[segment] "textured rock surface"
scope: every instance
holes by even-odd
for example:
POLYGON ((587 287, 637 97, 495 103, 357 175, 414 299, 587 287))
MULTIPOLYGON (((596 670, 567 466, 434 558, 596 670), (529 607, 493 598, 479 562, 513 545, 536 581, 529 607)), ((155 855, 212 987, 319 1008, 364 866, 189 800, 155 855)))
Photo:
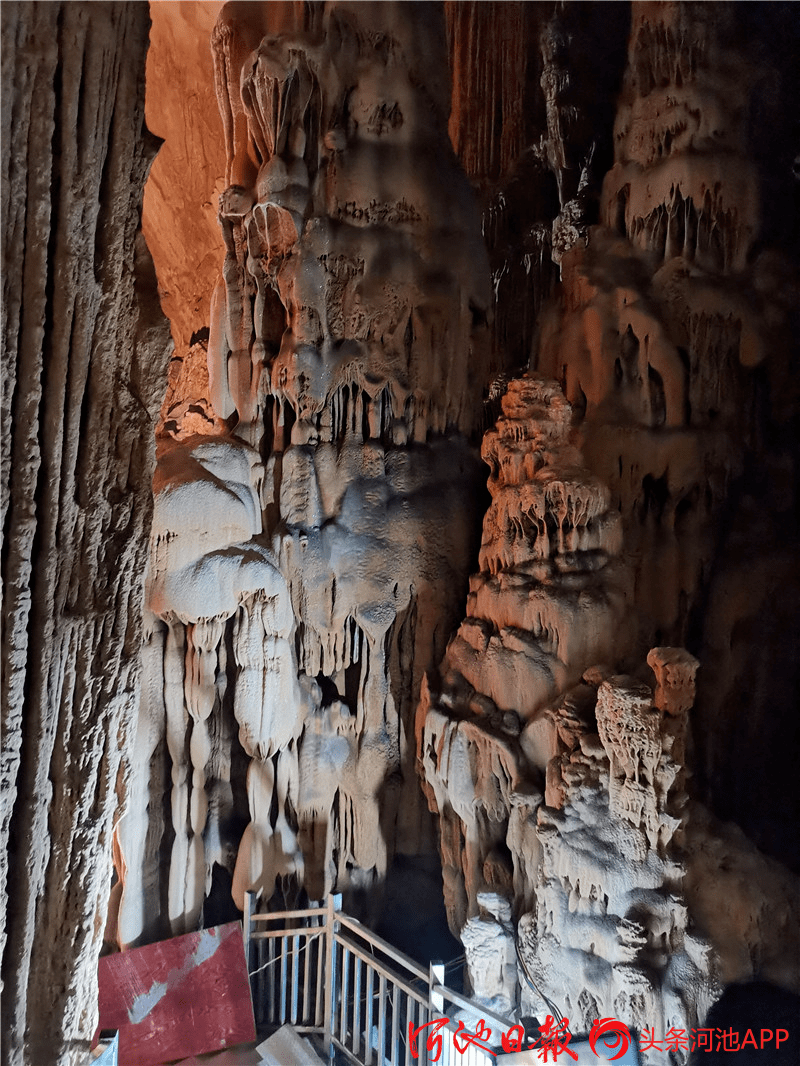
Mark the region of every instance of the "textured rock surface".
MULTIPOLYGON (((562 382, 567 397, 582 413, 580 438, 588 467, 607 485, 623 519, 625 550, 636 566, 634 603, 639 631, 637 656, 653 643, 687 643, 703 662, 696 726, 698 784, 719 812, 740 819, 760 844, 796 866, 796 817, 771 815, 760 775, 748 775, 744 785, 735 785, 731 759, 740 770, 752 759, 770 765, 776 747, 774 705, 798 698, 791 649, 797 631, 796 582, 786 568, 797 539, 789 516, 797 505, 796 346, 790 335, 797 317, 796 257, 789 260, 784 232, 797 225, 797 210, 785 203, 792 169, 766 178, 762 139, 765 124, 777 132, 794 108, 789 58, 798 38, 788 24, 780 46, 773 46, 785 8, 760 15, 732 6, 683 5, 641 4, 633 8, 628 61, 614 127, 614 164, 604 179, 598 205, 601 225, 588 231, 588 247, 578 243, 561 258, 562 285, 543 316, 533 364, 562 382), (780 631, 764 622, 764 599, 782 583, 776 614, 780 631), (736 642, 737 668, 724 649, 736 642), (766 624, 771 634, 765 643, 756 635, 766 624)), ((797 757, 798 732, 791 728, 783 737, 797 757)), ((786 791, 788 810, 796 812, 796 796, 786 791)))
MULTIPOLYGON (((690 643, 700 654, 703 697, 692 717, 705 795, 725 813, 735 810, 759 841, 795 863, 791 814, 769 814, 762 789, 747 779, 727 793, 717 746, 739 750, 733 717, 723 730, 723 693, 732 694, 732 676, 744 687, 736 698, 765 767, 777 752, 754 738, 759 728, 773 736, 769 689, 779 701, 790 691, 793 590, 781 593, 785 636, 772 624, 769 679, 752 683, 727 652, 737 632, 740 651, 753 663, 765 649, 744 653, 761 616, 762 585, 787 579, 784 541, 791 504, 780 497, 776 469, 791 470, 796 503, 797 443, 783 398, 796 348, 784 332, 797 313, 785 243, 776 232, 770 186, 760 166, 760 134, 753 127, 753 108, 773 106, 794 82, 783 51, 768 58, 765 43, 776 24, 740 18, 734 6, 636 4, 606 175, 597 162, 607 156, 608 105, 589 98, 571 58, 580 52, 587 26, 567 6, 526 31, 536 43, 546 123, 535 155, 553 173, 559 204, 528 200, 526 239, 511 238, 511 223, 520 213, 519 174, 536 172, 525 152, 499 181, 487 161, 483 172, 486 242, 502 254, 494 284, 495 320, 502 329, 523 266, 550 289, 532 345, 529 367, 544 376, 537 387, 560 397, 548 421, 510 417, 536 377, 509 381, 496 427, 482 449, 491 471, 479 573, 473 577, 465 618, 437 674, 424 685, 418 714, 418 755, 431 807, 439 813, 444 887, 452 929, 463 934, 466 949, 483 921, 487 893, 507 898, 517 923, 523 957, 540 987, 580 1029, 605 1014, 637 1026, 690 1028, 716 995, 715 982, 751 978, 754 974, 796 987, 798 882, 699 806, 687 807, 685 712, 693 705, 695 659, 680 650, 653 649, 647 659, 653 673, 642 665, 652 643, 690 643), (724 573, 715 561, 721 551, 740 559, 747 543, 759 569, 724 573), (560 284, 549 282, 529 243, 558 263, 560 284), (762 925, 756 895, 772 900, 779 932, 762 925), (561 448, 549 448, 555 411, 564 412, 561 448), (710 907, 711 884, 725 885, 727 907, 710 907), (725 515, 745 510, 726 549, 725 515), (563 602, 575 595, 582 610, 564 611, 563 602), (567 485, 570 504, 548 491, 567 485)), ((499 978, 491 995, 485 947, 475 965, 474 987, 490 1000, 513 999, 515 979, 499 978)), ((522 1006, 549 1009, 541 999, 529 1000, 521 973, 522 1006)), ((494 973, 501 974, 505 945, 498 933, 494 973)), ((791 811, 797 800, 769 775, 791 811)), ((524 34, 524 15, 515 7, 509 16, 524 34)))
POLYGON ((569 747, 548 765, 545 800, 537 815, 536 833, 542 848, 541 871, 536 888, 536 911, 522 916, 519 929, 521 954, 536 983, 554 998, 579 1031, 588 1030, 596 1017, 616 1016, 638 1030, 681 1028, 687 1032, 703 1018, 715 994, 715 973, 709 946, 691 925, 683 885, 682 854, 674 839, 685 818, 686 795, 680 785, 684 717, 690 706, 695 661, 674 649, 654 649, 649 658, 658 665, 666 652, 672 660, 681 655, 689 683, 690 702, 664 709, 664 687, 651 688, 629 677, 614 675, 599 684, 595 709, 598 734, 572 727, 569 747))
POLYGON ((525 750, 542 771, 554 750, 547 710, 556 696, 575 685, 593 663, 615 660, 624 636, 625 570, 612 562, 620 546, 618 514, 609 512, 605 488, 583 468, 579 453, 568 444, 571 410, 557 385, 527 376, 509 383, 497 429, 487 432, 482 453, 491 466, 492 505, 486 515, 480 560, 485 569, 471 579, 467 617, 449 645, 435 699, 424 687, 417 724, 422 776, 432 804, 439 813, 446 897, 452 926, 457 929, 478 910, 477 897, 485 877, 484 864, 494 836, 504 844, 509 790, 516 791, 522 769, 514 752, 525 750))
POLYGON ((143 183, 156 146, 144 128, 144 64, 149 22, 146 7, 136 4, 5 4, 3 8, 3 391, 2 395, 3 647, 2 847, 9 861, 3 864, 3 1060, 8 1063, 75 1063, 87 1051, 97 1018, 96 970, 110 885, 111 837, 118 774, 137 703, 144 565, 152 504, 153 433, 166 367, 168 327, 158 306, 152 264, 138 232, 143 183))
POLYGON ((146 119, 148 128, 163 141, 146 184, 143 211, 143 232, 158 269, 159 293, 164 311, 170 319, 175 347, 170 373, 171 381, 187 359, 194 332, 208 326, 211 296, 225 250, 217 218, 217 200, 225 185, 225 150, 214 88, 214 67, 208 43, 222 0, 159 0, 151 5, 152 26, 147 61, 146 119))
MULTIPOLYGON (((474 997, 496 1011, 544 1016, 555 1003, 576 1033, 588 1032, 596 1018, 615 1017, 637 1031, 687 1031, 701 1023, 725 982, 746 981, 756 976, 797 988, 798 921, 800 910, 796 878, 758 853, 741 834, 717 823, 686 794, 685 752, 697 661, 682 649, 654 648, 647 656, 654 684, 594 667, 556 703, 533 720, 535 739, 508 729, 510 715, 491 717, 491 700, 477 691, 467 695, 450 668, 439 694, 424 688, 420 711, 420 759, 431 805, 439 813, 445 894, 452 929, 461 936, 474 997)), ((536 669, 520 659, 520 688, 536 688, 536 669)), ((644 1052, 644 1062, 660 1062, 661 1051, 644 1052)))
POLYGON ((154 4, 147 121, 166 143, 147 193, 145 222, 177 348, 166 380, 163 338, 133 239, 148 153, 140 142, 145 9, 122 4, 3 5, 4 215, 3 550, 3 832, 9 832, 9 919, 3 971, 10 1062, 50 1041, 65 1062, 91 1029, 94 966, 112 857, 117 872, 104 939, 129 944, 232 917, 246 887, 289 900, 340 886, 363 914, 395 849, 410 852, 434 840, 414 776, 416 755, 440 821, 446 900, 482 998, 538 1009, 512 954, 515 936, 542 989, 586 1026, 597 1011, 651 1026, 693 1023, 721 983, 759 976, 796 986, 797 879, 756 849, 797 864, 798 660, 798 363, 796 130, 800 112, 798 25, 789 4, 534 4, 472 1, 440 4, 246 3, 216 4, 154 4), (136 683, 152 422, 162 397, 144 631, 142 700, 136 683), (483 444, 491 475, 487 500, 477 457, 478 434, 494 423, 483 444), (108 826, 118 780, 121 807, 112 842, 108 826))
POLYGON ((208 343, 197 342, 173 381, 161 422, 148 591, 146 678, 135 771, 119 830, 123 881, 117 938, 125 945, 155 934, 166 916, 172 933, 195 927, 215 876, 227 881, 239 906, 245 888, 318 898, 333 888, 361 890, 382 879, 394 850, 426 847, 425 812, 415 774, 413 718, 421 676, 439 660, 462 601, 476 526, 477 462, 465 439, 480 422, 490 369, 487 340, 488 274, 474 199, 447 140, 445 21, 434 6, 336 4, 317 11, 291 5, 225 6, 211 38, 228 161, 219 219, 227 251, 211 307, 208 343), (170 811, 163 824, 146 816, 160 790, 164 764, 171 774, 170 811), (207 346, 207 380, 199 366, 207 346))

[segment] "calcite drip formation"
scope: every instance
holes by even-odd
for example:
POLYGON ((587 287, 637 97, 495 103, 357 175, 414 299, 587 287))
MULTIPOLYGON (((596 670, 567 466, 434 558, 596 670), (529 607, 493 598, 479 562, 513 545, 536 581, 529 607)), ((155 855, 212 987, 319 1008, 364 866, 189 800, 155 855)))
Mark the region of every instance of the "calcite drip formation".
MULTIPOLYGON (((499 1011, 548 1014, 552 1000, 579 1033, 599 1017, 616 1017, 638 1030, 688 1029, 700 1023, 723 981, 748 979, 758 972, 797 985, 797 969, 780 961, 797 916, 797 885, 687 798, 685 765, 698 661, 677 645, 686 639, 689 615, 701 595, 715 547, 712 534, 743 456, 736 425, 745 368, 758 366, 779 311, 767 277, 775 268, 766 254, 750 265, 758 221, 757 175, 747 152, 743 102, 752 88, 753 68, 742 70, 735 85, 718 24, 703 5, 639 4, 633 10, 628 66, 615 128, 615 163, 602 185, 599 226, 553 224, 552 253, 562 280, 542 315, 528 375, 509 381, 497 426, 483 439, 492 503, 484 521, 479 573, 471 578, 467 613, 439 669, 423 686, 417 720, 420 773, 431 808, 438 814, 446 905, 452 930, 462 938, 476 996, 499 1011), (727 908, 713 907, 709 898, 725 882, 727 908), (781 934, 770 928, 767 906, 774 907, 781 934)), ((542 36, 545 73, 553 41, 542 36)), ((564 152, 548 151, 557 166, 564 152)))
MULTIPOLYGON (((487 316, 504 291, 497 276, 492 288, 476 205, 449 143, 444 22, 431 6, 264 4, 260 18, 226 6, 212 39, 229 168, 219 213, 227 254, 213 298, 209 336, 183 355, 162 413, 147 596, 144 692, 116 858, 121 882, 117 939, 125 946, 167 932, 194 928, 220 869, 239 906, 248 887, 268 902, 378 886, 395 851, 424 847, 424 797, 438 818, 445 901, 452 930, 462 938, 474 993, 503 1013, 547 1010, 525 974, 580 1028, 611 1015, 638 1029, 690 1028, 701 1021, 721 982, 763 973, 792 984, 784 960, 796 913, 788 880, 686 798, 686 758, 697 661, 681 648, 714 555, 713 533, 741 459, 734 433, 748 369, 760 363, 775 320, 768 255, 749 265, 759 209, 741 110, 751 70, 731 95, 714 23, 697 5, 636 4, 611 168, 602 185, 599 226, 584 221, 594 150, 581 151, 581 181, 570 176, 570 107, 557 13, 541 34, 548 129, 537 153, 556 172, 561 214, 533 236, 558 267, 561 284, 544 306, 528 371, 501 376, 487 341, 487 316), (484 388, 501 414, 482 439, 491 500, 478 543, 481 474, 468 438, 482 428, 484 388), (716 913, 709 884, 727 876, 731 913, 716 913), (167 774, 169 809, 157 806, 167 774)), ((448 9, 451 38, 462 53, 481 17, 448 9)), ((490 149, 473 130, 463 147, 475 167, 490 149)), ((502 230, 500 197, 483 220, 502 230)), ((504 160, 521 134, 515 127, 503 141, 504 160)))
POLYGON ((418 713, 420 771, 431 806, 439 816, 445 895, 451 926, 463 939, 475 994, 501 1013, 548 1008, 527 986, 512 949, 516 939, 526 971, 582 1032, 597 1018, 613 1016, 640 1030, 655 1019, 688 1030, 714 998, 708 944, 687 930, 688 911, 682 894, 683 866, 672 840, 685 818, 684 757, 687 712, 693 703, 696 660, 680 649, 653 648, 648 658, 657 678, 655 692, 640 681, 597 664, 617 662, 630 638, 623 623, 630 568, 620 561, 621 515, 609 507, 609 491, 586 469, 573 443, 572 411, 557 384, 530 375, 509 382, 496 428, 484 437, 483 454, 490 467, 492 504, 485 518, 480 573, 471 579, 467 616, 447 650, 438 687, 425 683, 418 713))
POLYGON ((703 5, 641 5, 633 8, 627 65, 614 127, 614 163, 601 185, 598 226, 588 227, 559 258, 563 286, 541 314, 541 333, 532 361, 540 372, 562 381, 566 397, 582 414, 581 443, 589 466, 608 486, 623 515, 626 551, 638 560, 634 599, 639 625, 638 650, 658 641, 684 642, 689 619, 717 548, 713 532, 743 464, 742 434, 738 424, 747 388, 747 373, 762 362, 775 324, 784 317, 774 282, 776 259, 769 251, 753 256, 760 212, 756 166, 748 151, 747 101, 759 74, 750 63, 736 64, 736 51, 725 45, 732 15, 727 9, 716 20, 703 5))
POLYGON ((439 661, 461 607, 477 523, 478 464, 465 439, 482 415, 481 382, 491 375, 485 346, 488 276, 474 199, 447 140, 444 26, 425 4, 416 12, 346 4, 327 4, 320 24, 296 5, 274 5, 272 36, 226 7, 213 36, 218 94, 227 138, 229 186, 219 204, 227 254, 212 305, 205 380, 205 343, 197 343, 174 376, 161 423, 147 602, 144 696, 125 814, 117 826, 124 873, 118 936, 125 945, 153 935, 154 898, 166 895, 171 933, 196 927, 217 866, 228 871, 239 906, 245 887, 292 900, 380 882, 396 847, 416 848, 426 810, 416 781, 413 718, 422 675, 439 661), (151 778, 167 765, 171 777, 169 813, 153 816, 151 778), (167 849, 168 886, 161 885, 160 853, 167 849))
MULTIPOLYGON (((622 555, 622 514, 610 505, 610 491, 587 469, 577 446, 573 412, 558 385, 533 373, 508 382, 498 423, 483 439, 492 503, 484 519, 479 574, 472 576, 466 614, 436 675, 425 678, 416 718, 420 777, 431 808, 438 816, 445 902, 452 931, 462 939, 473 996, 499 1014, 545 1015, 555 1002, 575 1033, 588 1033, 596 1019, 615 1017, 637 1032, 687 1031, 700 1025, 725 981, 751 978, 756 965, 784 980, 784 937, 795 939, 796 885, 743 841, 716 824, 687 793, 687 754, 698 661, 683 648, 654 646, 633 673, 617 673, 613 665, 624 660, 637 635, 627 616, 635 568, 622 555), (710 901, 723 879, 728 906, 714 909, 710 901)), ((661 1051, 643 1050, 643 1062, 656 1064, 661 1051)))

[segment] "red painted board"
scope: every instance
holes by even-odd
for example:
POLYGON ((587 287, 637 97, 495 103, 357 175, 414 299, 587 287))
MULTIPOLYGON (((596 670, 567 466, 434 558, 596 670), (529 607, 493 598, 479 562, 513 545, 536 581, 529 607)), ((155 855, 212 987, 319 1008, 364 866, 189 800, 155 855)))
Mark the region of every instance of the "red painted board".
POLYGON ((101 958, 99 964, 99 997, 100 1029, 119 1029, 119 1066, 150 1066, 255 1040, 256 1036, 249 981, 245 959, 241 923, 235 922, 101 958))

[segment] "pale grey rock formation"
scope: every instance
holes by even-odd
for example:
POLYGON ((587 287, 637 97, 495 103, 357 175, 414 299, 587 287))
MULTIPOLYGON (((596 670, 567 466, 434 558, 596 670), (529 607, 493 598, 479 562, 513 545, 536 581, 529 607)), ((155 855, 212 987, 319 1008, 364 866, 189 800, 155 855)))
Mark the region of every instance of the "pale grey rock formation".
POLYGON ((512 920, 510 900, 497 893, 481 892, 477 898, 479 913, 467 921, 461 932, 461 940, 464 946, 465 962, 470 980, 472 997, 502 1017, 511 1018, 517 1011, 517 983, 516 933, 512 920))
MULTIPOLYGON (((277 889, 292 899, 303 887, 311 898, 380 881, 395 850, 425 847, 425 812, 416 779, 413 719, 421 676, 439 660, 463 598, 475 525, 477 462, 466 440, 483 414, 482 384, 490 375, 484 318, 489 299, 485 258, 473 196, 447 142, 444 24, 434 8, 327 4, 320 24, 288 7, 262 14, 228 5, 213 35, 218 94, 227 140, 229 186, 219 201, 226 257, 212 303, 206 392, 198 396, 200 343, 183 362, 163 414, 148 581, 147 678, 141 715, 141 765, 162 761, 165 742, 172 779, 168 887, 170 930, 175 933, 196 925, 216 862, 229 868, 235 900, 254 887, 266 902, 277 889), (249 820, 234 863, 220 829, 238 813, 249 820), (246 798, 234 776, 247 764, 246 798)), ((128 795, 119 835, 125 872, 118 935, 122 945, 146 937, 160 875, 147 823, 153 783, 143 771, 128 795)))
POLYGON ((2 12, 3 280, 2 492, 3 524, 3 691, 2 796, 3 1061, 10 1065, 82 1062, 97 1022, 97 966, 110 887, 112 831, 120 769, 136 723, 144 570, 152 505, 153 435, 168 356, 168 329, 158 304, 151 260, 138 233, 143 184, 156 147, 144 128, 144 63, 149 23, 146 6, 135 4, 5 4, 2 12))
MULTIPOLYGON (((457 689, 451 672, 435 698, 425 686, 420 707, 420 751, 427 792, 440 820, 445 897, 452 928, 462 939, 472 990, 478 1001, 502 1013, 544 1016, 555 1002, 575 1033, 588 1032, 596 1018, 615 1017, 637 1032, 699 1027, 725 981, 749 979, 760 972, 781 983, 796 985, 798 895, 796 881, 714 820, 686 794, 684 757, 698 661, 680 648, 654 648, 648 656, 654 684, 595 668, 540 718, 540 747, 554 752, 542 774, 531 753, 486 712, 487 697, 457 689), (726 906, 710 907, 720 877, 725 883, 726 906), (769 908, 778 920, 772 929, 760 918, 769 908), (514 943, 522 961, 515 967, 514 943)), ((520 658, 521 688, 535 683, 535 671, 520 658)), ((644 1062, 657 1064, 661 1051, 644 1052, 644 1062)))
POLYGON ((145 15, 127 5, 3 5, 4 161, 3 602, 3 814, 11 892, 3 973, 10 1062, 50 1041, 66 1062, 93 1028, 93 973, 112 858, 118 873, 104 939, 127 945, 208 921, 214 896, 322 894, 335 885, 372 904, 393 850, 424 848, 432 834, 415 781, 414 707, 427 795, 440 814, 445 892, 454 928, 466 931, 476 993, 509 1006, 526 986, 509 953, 516 935, 544 990, 586 1026, 596 1010, 653 1025, 699 1019, 716 985, 754 975, 796 987, 797 879, 685 795, 691 787, 785 861, 795 861, 790 828, 797 748, 787 710, 796 703, 797 549, 796 187, 791 176, 798 105, 798 35, 787 4, 520 4, 468 1, 443 4, 227 4, 212 38, 214 3, 156 5, 150 54, 148 124, 168 142, 144 206, 176 345, 157 431, 159 454, 143 633, 140 624, 151 432, 163 386, 164 339, 133 241, 146 159, 139 141, 145 15), (480 548, 481 474, 467 437, 498 421, 484 441, 492 495, 480 548), (446 135, 484 208, 481 220, 446 135), (135 664, 143 635, 144 686, 139 700, 135 664))

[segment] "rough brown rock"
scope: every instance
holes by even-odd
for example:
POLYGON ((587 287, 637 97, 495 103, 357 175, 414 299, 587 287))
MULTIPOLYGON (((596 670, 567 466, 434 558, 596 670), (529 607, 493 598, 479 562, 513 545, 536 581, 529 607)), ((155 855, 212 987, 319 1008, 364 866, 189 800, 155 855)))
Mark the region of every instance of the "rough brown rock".
POLYGON ((3 218, 4 240, 2 448, 3 550, 3 691, 2 846, 9 849, 2 882, 5 940, 3 955, 3 1058, 10 1064, 79 1061, 96 1025, 96 969, 110 887, 111 834, 118 774, 137 703, 143 581, 151 508, 150 480, 154 457, 153 430, 162 391, 169 334, 157 302, 152 264, 139 232, 142 189, 156 145, 144 127, 144 63, 149 23, 143 4, 17 4, 3 8, 3 218))
POLYGON ((758 974, 792 986, 796 880, 686 796, 693 790, 781 860, 796 863, 796 705, 798 443, 796 126, 800 96, 797 24, 787 4, 503 4, 240 3, 216 4, 154 4, 147 119, 166 143, 146 196, 146 226, 178 349, 165 378, 162 335, 133 241, 146 161, 140 114, 145 8, 119 4, 4 5, 3 100, 5 264, 3 422, 3 833, 9 833, 6 1045, 10 1062, 51 1042, 66 1062, 92 1027, 93 975, 113 851, 108 830, 119 761, 124 759, 107 938, 126 944, 195 926, 223 896, 322 894, 335 884, 374 904, 393 849, 423 848, 429 832, 413 771, 416 753, 440 821, 446 898, 455 929, 465 929, 477 992, 509 1008, 518 995, 513 936, 552 993, 587 1025, 598 1010, 648 1024, 698 1019, 722 982, 758 974), (152 425, 162 397, 144 628, 140 621, 152 425), (491 498, 479 549, 478 435, 495 421, 485 440, 491 498), (144 685, 138 700, 135 662, 143 635, 144 685), (479 217, 447 135, 483 209, 479 217), (420 752, 411 739, 418 701, 420 752))

